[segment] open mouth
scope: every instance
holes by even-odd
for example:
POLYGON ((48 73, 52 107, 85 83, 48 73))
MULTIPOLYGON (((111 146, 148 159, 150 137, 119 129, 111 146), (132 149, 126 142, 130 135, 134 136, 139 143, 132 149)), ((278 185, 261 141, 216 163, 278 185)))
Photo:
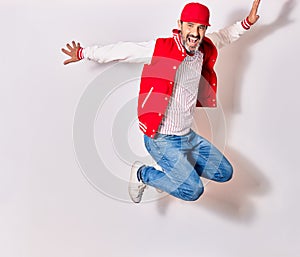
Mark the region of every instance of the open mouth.
POLYGON ((198 43, 200 38, 198 37, 189 36, 188 35, 187 40, 191 46, 196 46, 198 43))

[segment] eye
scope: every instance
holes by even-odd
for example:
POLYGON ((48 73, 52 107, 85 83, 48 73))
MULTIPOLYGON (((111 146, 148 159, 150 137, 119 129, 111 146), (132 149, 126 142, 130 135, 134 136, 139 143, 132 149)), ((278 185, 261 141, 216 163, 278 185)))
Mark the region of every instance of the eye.
POLYGON ((201 31, 206 30, 207 26, 203 25, 199 25, 199 30, 203 30, 201 31))

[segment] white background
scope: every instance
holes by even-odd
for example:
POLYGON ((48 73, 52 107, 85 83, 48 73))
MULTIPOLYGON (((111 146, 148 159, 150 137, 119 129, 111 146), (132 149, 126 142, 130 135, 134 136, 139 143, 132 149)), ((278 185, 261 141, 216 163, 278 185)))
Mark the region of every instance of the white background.
MULTIPOLYGON (((235 173, 233 180, 225 184, 208 183, 203 196, 196 202, 185 202, 169 197, 156 201, 134 205, 127 200, 119 201, 103 194, 89 183, 78 165, 74 151, 72 134, 74 113, 81 96, 92 80, 110 66, 85 61, 67 66, 61 65, 65 58, 60 49, 72 40, 79 40, 83 46, 112 43, 119 41, 144 41, 168 35, 175 26, 185 1, 104 0, 44 0, 1 0, 0 8, 1 46, 1 83, 0 106, 1 119, 0 144, 0 256, 11 257, 129 257, 151 256, 162 257, 176 256, 241 257, 297 256, 300 250, 299 166, 299 86, 297 78, 299 71, 299 5, 296 0, 287 4, 285 0, 271 1, 262 1, 259 11, 261 18, 255 27, 239 41, 221 51, 216 69, 218 73, 220 106, 211 116, 215 124, 225 115, 226 131, 220 131, 226 139, 225 153, 234 165, 235 173)), ((251 1, 208 1, 203 1, 211 10, 211 31, 216 30, 246 16, 251 6, 251 1)), ((135 139, 141 144, 129 143, 135 152, 144 152, 140 133, 133 129, 134 136, 130 135, 131 141, 135 139)), ((207 120, 198 118, 203 114, 198 110, 197 128, 210 138, 207 120)), ((124 163, 118 171, 125 177, 129 176, 130 166, 124 163)), ((105 157, 105 162, 112 163, 117 158, 112 152, 105 157)), ((109 143, 104 142, 99 148, 110 149, 109 143)), ((122 91, 127 99, 132 96, 132 92, 122 91)))

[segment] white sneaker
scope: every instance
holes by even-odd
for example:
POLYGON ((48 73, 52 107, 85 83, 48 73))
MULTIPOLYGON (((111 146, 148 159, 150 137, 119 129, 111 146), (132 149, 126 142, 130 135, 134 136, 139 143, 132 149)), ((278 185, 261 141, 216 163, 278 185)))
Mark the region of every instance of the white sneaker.
POLYGON ((147 186, 147 185, 143 183, 144 182, 138 180, 137 175, 137 171, 138 171, 140 167, 144 166, 141 162, 137 161, 135 162, 134 162, 131 168, 130 181, 129 180, 128 191, 131 199, 134 203, 138 203, 141 202, 141 201, 143 194, 144 191, 147 186))

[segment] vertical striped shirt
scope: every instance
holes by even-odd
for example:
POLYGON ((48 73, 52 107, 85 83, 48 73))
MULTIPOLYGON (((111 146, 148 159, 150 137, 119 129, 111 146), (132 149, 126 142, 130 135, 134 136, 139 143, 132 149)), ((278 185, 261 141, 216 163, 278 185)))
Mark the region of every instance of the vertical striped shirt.
POLYGON ((194 55, 192 56, 187 55, 178 68, 176 73, 174 87, 173 92, 166 112, 159 129, 159 133, 173 135, 184 135, 188 133, 192 125, 193 115, 196 105, 199 83, 201 76, 202 65, 203 59, 203 55, 200 51, 196 51, 194 55))

